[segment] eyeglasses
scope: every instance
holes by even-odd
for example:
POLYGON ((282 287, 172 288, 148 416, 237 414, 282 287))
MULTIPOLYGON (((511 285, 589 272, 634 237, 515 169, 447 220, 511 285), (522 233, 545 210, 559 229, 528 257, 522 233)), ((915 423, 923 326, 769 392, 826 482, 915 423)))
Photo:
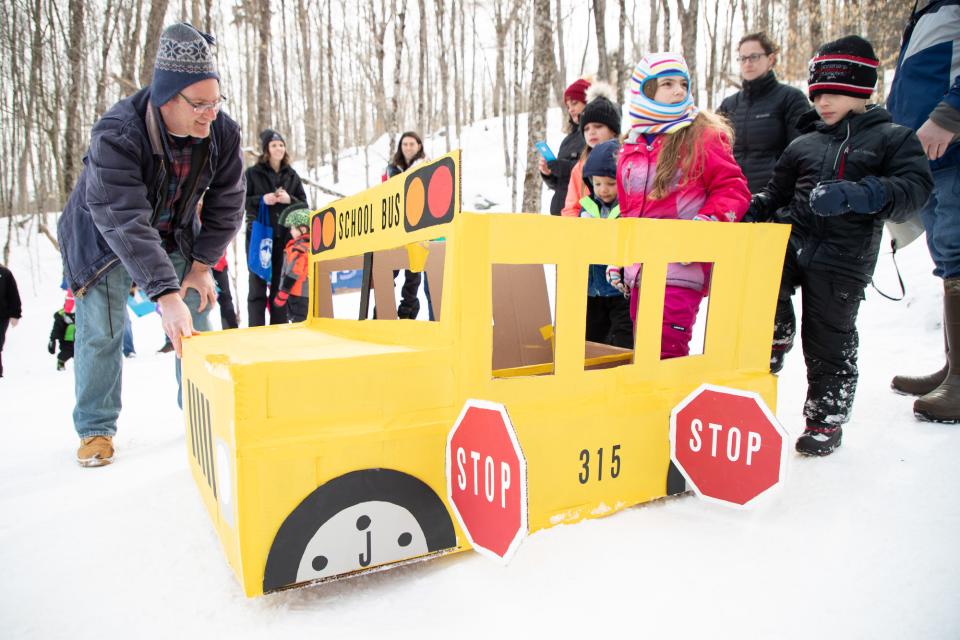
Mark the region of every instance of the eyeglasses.
POLYGON ((180 92, 177 92, 179 96, 192 107, 194 114, 199 115, 207 111, 219 111, 228 100, 227 96, 222 96, 216 101, 212 103, 195 103, 180 92))
POLYGON ((761 54, 757 53, 746 56, 739 56, 737 59, 741 65, 748 62, 753 63, 758 61, 762 58, 767 56, 770 54, 761 54))

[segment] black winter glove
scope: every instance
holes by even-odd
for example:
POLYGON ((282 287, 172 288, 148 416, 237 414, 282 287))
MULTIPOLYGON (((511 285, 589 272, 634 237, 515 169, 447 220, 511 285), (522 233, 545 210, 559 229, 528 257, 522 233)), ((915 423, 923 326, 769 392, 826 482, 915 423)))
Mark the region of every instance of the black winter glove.
POLYGON ((768 198, 762 194, 757 194, 751 197, 750 205, 742 220, 744 222, 764 222, 768 220, 769 216, 767 212, 768 198))
POLYGON ((880 211, 887 203, 886 191, 882 182, 874 176, 868 176, 857 182, 838 180, 821 182, 810 192, 809 203, 815 214, 822 216, 835 216, 849 213, 874 214, 880 211))
POLYGON ((52 339, 48 342, 47 349, 50 355, 54 354, 56 349, 55 340, 52 339))

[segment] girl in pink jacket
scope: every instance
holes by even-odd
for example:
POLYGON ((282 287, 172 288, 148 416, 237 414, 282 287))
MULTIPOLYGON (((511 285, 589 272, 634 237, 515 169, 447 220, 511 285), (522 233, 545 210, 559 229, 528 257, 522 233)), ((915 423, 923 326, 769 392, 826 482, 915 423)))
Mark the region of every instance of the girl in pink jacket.
MULTIPOLYGON (((646 55, 637 65, 630 81, 629 127, 617 164, 618 199, 622 217, 639 217, 721 222, 740 221, 749 206, 750 194, 746 180, 732 153, 732 132, 727 124, 713 113, 699 110, 694 103, 689 88, 689 71, 682 57, 671 52, 646 55)), ((709 265, 701 263, 672 263, 668 266, 662 330, 661 359, 688 355, 690 338, 700 305, 709 288, 709 265)), ((639 293, 640 263, 626 266, 624 275, 627 285, 631 287, 631 317, 635 323, 639 293)))

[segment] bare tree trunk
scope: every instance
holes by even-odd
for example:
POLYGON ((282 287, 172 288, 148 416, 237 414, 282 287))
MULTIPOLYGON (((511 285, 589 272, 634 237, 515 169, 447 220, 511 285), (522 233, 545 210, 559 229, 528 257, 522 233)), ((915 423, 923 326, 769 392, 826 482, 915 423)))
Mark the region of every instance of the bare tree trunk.
POLYGON ((451 144, 449 121, 448 79, 449 71, 446 60, 446 47, 443 46, 444 38, 444 8, 445 0, 435 0, 436 13, 436 28, 438 40, 439 56, 439 63, 441 90, 440 92, 441 102, 441 109, 440 111, 445 140, 445 145, 446 151, 450 152, 451 144))
POLYGON ((420 85, 420 89, 417 99, 417 125, 418 129, 422 135, 426 133, 426 103, 429 93, 429 89, 427 69, 427 63, 429 47, 428 42, 428 30, 425 0, 418 0, 419 15, 420 23, 420 47, 418 65, 418 80, 420 85))
POLYGON ((150 84, 152 77, 159 40, 163 27, 163 23, 169 0, 152 0, 146 31, 144 35, 144 51, 140 66, 139 80, 142 87, 150 84))
POLYGON ((259 131, 271 125, 271 91, 269 53, 271 42, 271 23, 270 0, 257 0, 257 67, 256 120, 256 131, 259 131))
POLYGON ((519 101, 522 90, 522 78, 523 70, 521 62, 521 39, 525 33, 527 28, 526 19, 520 21, 513 33, 513 44, 512 67, 513 80, 512 103, 512 150, 513 166, 511 166, 511 206, 515 212, 521 205, 517 198, 519 178, 518 171, 519 154, 518 150, 519 142, 519 116, 521 109, 519 101))
POLYGON ((402 55, 404 43, 405 23, 407 0, 400 0, 400 5, 398 9, 394 25, 395 57, 393 84, 393 94, 391 98, 391 106, 389 116, 389 140, 388 149, 393 150, 400 125, 399 121, 400 95, 401 87, 402 55))
POLYGON ((455 123, 456 129, 457 145, 461 147, 461 127, 466 116, 465 112, 464 87, 466 76, 464 38, 464 4, 466 0, 460 0, 458 7, 460 9, 454 11, 453 15, 459 18, 453 21, 458 23, 459 45, 459 65, 455 59, 454 67, 455 77, 454 81, 455 99, 455 123), (457 77, 457 71, 458 67, 460 71, 457 77))
POLYGON ((665 52, 671 50, 671 16, 669 0, 660 0, 661 6, 663 10, 663 27, 664 25, 663 34, 663 44, 661 51, 665 52))
POLYGON ((807 8, 809 24, 809 31, 810 41, 812 44, 811 48, 816 47, 823 43, 823 17, 820 0, 807 0, 807 8))
MULTIPOLYGON (((699 0, 687 0, 686 5, 683 0, 676 0, 681 28, 681 41, 683 56, 690 70, 690 92, 697 91, 699 84, 697 80, 698 75, 697 50, 697 35, 699 4, 699 0)), ((693 99, 697 101, 697 96, 694 92, 693 99)))
MULTIPOLYGON (((787 50, 783 62, 783 68, 782 72, 785 79, 792 80, 796 79, 800 68, 802 57, 800 46, 801 37, 799 28, 792 28, 787 30, 787 50)), ((800 0, 788 0, 787 17, 787 23, 790 25, 799 25, 799 8, 800 0)))
POLYGON ((648 40, 648 52, 652 53, 657 51, 659 47, 658 20, 659 22, 659 0, 649 0, 649 18, 650 28, 648 40))
POLYGON ((343 92, 339 93, 341 102, 334 106, 335 86, 335 78, 333 62, 333 51, 332 12, 331 7, 333 0, 327 0, 327 72, 329 101, 328 125, 330 144, 329 142, 333 180, 334 184, 339 182, 339 109, 342 105, 342 98, 343 92))
POLYGON ((475 123, 476 119, 475 107, 476 103, 476 85, 477 57, 478 47, 477 49, 476 6, 471 13, 472 32, 471 79, 470 101, 469 105, 470 121, 475 123))
POLYGON ((142 7, 142 0, 135 0, 134 7, 123 10, 127 19, 125 31, 129 36, 124 42, 121 48, 120 57, 122 64, 120 77, 122 80, 121 85, 125 96, 129 96, 137 90, 137 84, 134 72, 138 49, 141 44, 140 40, 142 7))
POLYGON ((101 65, 97 83, 94 116, 94 120, 98 119, 106 109, 106 92, 109 76, 109 56, 115 36, 119 22, 119 10, 115 11, 113 0, 107 0, 104 19, 100 35, 101 53, 101 65))
POLYGON ((556 14, 557 52, 557 63, 555 69, 554 80, 553 84, 556 102, 562 106, 563 104, 563 96, 567 74, 564 34, 563 26, 564 20, 561 4, 561 0, 556 0, 556 14))
POLYGON ((616 73, 615 77, 617 94, 617 104, 622 100, 627 73, 627 69, 625 65, 626 31, 627 14, 625 0, 619 0, 619 20, 618 24, 619 32, 619 45, 615 57, 616 73))
POLYGON ((516 17, 516 6, 512 3, 506 7, 503 0, 494 0, 494 23, 496 43, 496 69, 493 92, 493 116, 501 115, 501 104, 506 102, 503 96, 505 90, 505 79, 504 58, 506 50, 506 39, 516 17))
MULTIPOLYGON (((523 211, 532 212, 540 211, 541 193, 541 177, 537 167, 537 153, 534 143, 545 138, 546 130, 546 97, 550 83, 551 67, 538 57, 532 75, 533 79, 530 89, 530 101, 528 117, 528 135, 526 167, 523 196, 523 211)), ((552 46, 552 38, 549 0, 534 0, 534 13, 533 17, 534 33, 534 51, 545 51, 552 46)))
POLYGON ((313 56, 309 31, 309 17, 304 0, 297 0, 298 29, 300 34, 301 52, 301 62, 299 66, 302 71, 302 85, 305 103, 304 126, 305 155, 308 168, 313 171, 316 167, 319 154, 317 147, 318 134, 316 106, 316 95, 314 87, 314 77, 312 69, 312 60, 313 56))
POLYGON ((595 25, 597 40, 598 64, 598 78, 608 82, 611 77, 609 69, 608 56, 606 49, 605 16, 606 0, 593 0, 593 6, 595 17, 595 25))
POLYGON ((80 56, 83 49, 85 10, 85 0, 69 0, 70 25, 69 42, 67 55, 70 77, 67 95, 64 147, 64 154, 60 187, 60 200, 64 204, 75 181, 80 164, 80 92, 82 84, 82 67, 86 61, 80 56))

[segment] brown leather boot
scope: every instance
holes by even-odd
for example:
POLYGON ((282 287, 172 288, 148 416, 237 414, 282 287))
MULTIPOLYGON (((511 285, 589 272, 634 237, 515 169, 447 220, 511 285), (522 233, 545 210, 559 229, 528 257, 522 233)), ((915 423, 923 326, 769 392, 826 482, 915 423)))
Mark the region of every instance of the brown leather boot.
POLYGON ((81 445, 77 452, 77 461, 81 466, 88 467, 94 467, 103 466, 111 463, 114 455, 114 449, 112 443, 112 437, 108 436, 94 436, 81 439, 81 445))
POLYGON ((914 402, 914 413, 921 420, 948 423, 960 422, 960 278, 944 279, 944 327, 947 346, 947 356, 948 372, 942 383, 935 389, 914 402))
MULTIPOLYGON (((948 371, 948 365, 946 362, 939 371, 927 375, 919 376, 910 376, 898 375, 894 377, 891 383, 891 389, 896 392, 904 395, 923 396, 937 388, 943 382, 947 375, 948 371)), ((944 330, 944 343, 945 353, 949 353, 949 346, 947 340, 946 333, 944 330)))

